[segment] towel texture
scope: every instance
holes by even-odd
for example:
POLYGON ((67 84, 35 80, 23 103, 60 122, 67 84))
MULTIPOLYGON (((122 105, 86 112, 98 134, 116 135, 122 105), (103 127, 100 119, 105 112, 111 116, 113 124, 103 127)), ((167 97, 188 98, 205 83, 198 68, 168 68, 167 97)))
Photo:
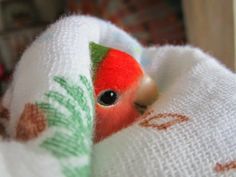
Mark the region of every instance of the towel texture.
POLYGON ((93 99, 93 90, 91 80, 91 66, 89 44, 91 41, 123 50, 138 58, 141 54, 141 46, 124 32, 113 25, 109 23, 92 17, 84 16, 72 16, 60 20, 51 26, 41 35, 36 40, 24 53, 16 68, 12 84, 7 91, 3 99, 2 112, 5 116, 4 122, 6 127, 7 133, 14 142, 1 142, 0 147, 0 165, 2 169, 0 172, 1 177, 11 177, 54 176, 58 177, 63 176, 68 177, 89 176, 90 172, 90 157, 92 145, 93 121, 94 114, 93 99))
POLYGON ((128 177, 132 176, 141 177, 145 176, 154 177, 195 177, 204 176, 208 177, 223 176, 231 177, 236 176, 236 81, 235 74, 232 73, 210 56, 197 49, 188 46, 182 47, 165 46, 157 48, 148 48, 144 50, 142 63, 149 74, 155 78, 160 87, 161 94, 159 99, 145 114, 142 119, 128 128, 108 138, 95 146, 94 152, 93 177, 128 177))
POLYGON ((90 175, 94 177, 142 177, 146 176, 151 177, 195 177, 236 176, 236 80, 235 75, 220 64, 213 58, 198 49, 187 46, 181 47, 168 46, 147 48, 143 47, 134 39, 127 34, 110 23, 94 18, 86 16, 71 16, 60 20, 51 26, 26 50, 16 68, 13 80, 3 99, 1 111, 4 118, 0 121, 6 126, 10 141, 3 140, 0 144, 0 177, 42 177, 46 176, 67 177, 86 177, 90 175), (160 88, 160 97, 137 122, 92 147, 92 140, 94 109, 93 91, 91 79, 91 67, 89 45, 91 41, 127 52, 139 61, 143 66, 146 72, 155 79, 160 88))

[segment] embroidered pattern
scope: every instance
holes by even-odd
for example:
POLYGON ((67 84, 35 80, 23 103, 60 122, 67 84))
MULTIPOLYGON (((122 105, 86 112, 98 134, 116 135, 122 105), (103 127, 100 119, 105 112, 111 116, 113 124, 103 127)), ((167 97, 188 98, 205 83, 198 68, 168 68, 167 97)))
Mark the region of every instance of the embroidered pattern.
POLYGON ((216 172, 223 172, 228 171, 232 169, 235 169, 236 171, 236 160, 234 161, 232 161, 224 164, 218 163, 216 163, 216 165, 214 169, 216 172))
POLYGON ((59 160, 62 167, 62 171, 66 177, 89 176, 89 163, 90 155, 92 144, 92 135, 93 119, 94 113, 93 106, 94 102, 92 86, 88 79, 84 76, 80 76, 80 83, 75 84, 68 80, 63 77, 55 76, 54 81, 66 92, 65 96, 57 91, 50 91, 46 93, 47 101, 36 103, 45 113, 47 118, 49 128, 53 127, 58 128, 52 136, 45 139, 40 146, 48 151, 59 160), (71 163, 76 156, 76 159, 80 159, 78 164, 69 163, 71 158, 71 163), (57 107, 54 105, 60 105, 57 107))
MULTIPOLYGON (((179 114, 173 113, 164 113, 162 114, 158 114, 145 119, 139 123, 140 126, 145 127, 149 127, 154 128, 160 130, 165 130, 170 127, 176 124, 184 122, 190 119, 187 116, 179 114), (166 119, 167 121, 164 120, 166 119)), ((149 116, 151 114, 150 112, 149 116)), ((149 115, 145 116, 148 117, 148 116, 149 115)))
POLYGON ((142 115, 142 119, 144 119, 151 115, 154 111, 155 110, 151 110, 146 112, 142 115))
POLYGON ((38 106, 34 104, 29 103, 27 104, 26 104, 22 114, 17 125, 16 130, 16 138, 17 140, 26 141, 30 140, 36 137, 42 132, 46 129, 47 125, 46 120, 46 118, 42 110, 40 110, 38 106))

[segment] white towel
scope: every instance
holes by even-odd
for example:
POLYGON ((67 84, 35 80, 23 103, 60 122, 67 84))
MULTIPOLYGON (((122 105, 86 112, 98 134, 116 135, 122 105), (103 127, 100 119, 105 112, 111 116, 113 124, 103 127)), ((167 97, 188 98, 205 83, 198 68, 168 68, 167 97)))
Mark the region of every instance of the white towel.
POLYGON ((3 100, 3 107, 10 112, 9 121, 4 122, 11 140, 10 142, 5 140, 0 143, 0 177, 42 177, 47 176, 66 177, 89 176, 91 163, 92 164, 92 177, 146 177, 193 177, 236 176, 236 121, 235 117, 236 81, 235 75, 220 64, 213 58, 198 49, 186 46, 182 47, 169 46, 146 48, 141 46, 137 41, 121 30, 109 23, 95 18, 84 16, 72 16, 60 20, 48 28, 24 53, 15 71, 13 81, 3 100), (115 134, 94 146, 92 162, 90 156, 91 150, 93 112, 91 88, 90 58, 88 44, 91 41, 125 51, 140 61, 144 68, 156 81, 160 88, 160 97, 139 121, 115 134), (80 94, 72 88, 79 88, 85 99, 76 100, 74 96, 80 94), (47 119, 43 116, 38 108, 40 108, 47 113, 47 119), (35 115, 40 126, 35 126, 34 119, 35 115), (56 117, 51 116, 51 112, 58 113, 56 117), (51 104, 57 111, 49 109, 51 104), (83 124, 83 132, 78 122, 83 124), (69 121, 71 117, 79 120, 69 121), (15 139, 22 140, 18 143, 15 139))
POLYGON ((142 61, 145 70, 156 80, 160 87, 160 97, 143 117, 142 119, 126 129, 117 133, 96 145, 93 152, 93 177, 142 177, 146 176, 151 177, 212 177, 219 176, 236 177, 236 76, 210 56, 204 53, 198 49, 187 46, 180 47, 170 46, 144 49, 142 61))
POLYGON ((53 24, 42 34, 37 39, 24 53, 15 70, 13 81, 6 93, 3 99, 3 110, 5 116, 8 111, 10 115, 5 123, 6 128, 12 142, 1 141, 0 146, 0 177, 75 177, 79 176, 86 177, 91 173, 90 166, 90 157, 92 145, 93 121, 93 115, 94 111, 91 78, 89 43, 91 41, 123 50, 138 58, 141 54, 141 45, 124 32, 108 22, 87 16, 70 16, 62 19, 53 24), (20 143, 15 140, 20 140, 20 143))

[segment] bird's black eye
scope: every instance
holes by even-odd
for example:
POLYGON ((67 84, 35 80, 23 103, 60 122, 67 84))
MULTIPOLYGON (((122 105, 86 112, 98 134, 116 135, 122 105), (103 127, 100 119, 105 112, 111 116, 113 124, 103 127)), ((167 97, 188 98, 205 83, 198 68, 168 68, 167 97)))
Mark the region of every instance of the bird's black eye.
POLYGON ((98 99, 97 98, 98 103, 104 106, 110 106, 116 103, 117 99, 118 99, 118 95, 115 91, 111 90, 106 90, 99 94, 98 99))

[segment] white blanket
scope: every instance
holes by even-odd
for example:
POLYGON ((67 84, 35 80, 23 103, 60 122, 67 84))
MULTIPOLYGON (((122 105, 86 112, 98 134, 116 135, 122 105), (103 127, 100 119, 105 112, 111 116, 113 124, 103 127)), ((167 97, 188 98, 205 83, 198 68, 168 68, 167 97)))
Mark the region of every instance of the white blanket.
POLYGON ((141 61, 145 69, 157 82, 160 87, 161 96, 153 105, 142 119, 128 128, 112 136, 100 143, 96 145, 94 150, 93 177, 128 177, 132 176, 139 177, 203 177, 224 176, 231 177, 236 176, 236 76, 210 56, 204 53, 198 49, 187 46, 180 47, 174 46, 164 46, 144 49, 143 57, 141 61))
MULTIPOLYGON (((8 142, 4 141, 0 142, 0 177, 41 177, 46 176, 67 177, 88 176, 91 171, 93 177, 147 177, 190 177, 236 176, 236 121, 235 117, 236 107, 236 80, 235 75, 221 65, 213 58, 197 49, 189 47, 178 47, 170 46, 147 48, 141 46, 137 41, 121 30, 109 23, 91 17, 81 16, 72 16, 60 20, 49 28, 27 49, 17 67, 13 82, 7 92, 3 101, 3 105, 10 113, 9 121, 5 122, 6 127, 12 141, 8 142), (93 113, 92 100, 90 91, 91 83, 89 49, 87 44, 91 41, 96 42, 104 45, 126 51, 140 61, 144 68, 156 81, 160 88, 160 97, 138 122, 95 145, 93 149, 92 162, 90 156, 91 149, 92 119, 93 113), (49 118, 51 112, 41 105, 51 104, 67 118, 70 116, 71 103, 79 114, 79 121, 83 122, 84 130, 80 136, 70 136, 74 133, 81 130, 77 122, 69 122, 66 128, 58 126, 64 119, 60 122, 53 118, 46 120, 47 128, 42 131, 36 125, 36 131, 32 120, 26 118, 36 114, 40 118, 42 117, 38 108, 28 104, 35 104, 46 111, 49 118), (57 99, 70 93, 67 89, 66 85, 80 87, 86 97, 86 104, 85 109, 73 99, 57 99), (19 126, 20 119, 30 122, 30 128, 19 126), (23 111, 33 107, 33 111, 26 116, 22 116, 23 111), (21 140, 21 143, 15 141, 14 139, 21 140), (74 146, 74 140, 79 143, 74 146), (65 134, 69 136, 60 138, 65 134)), ((39 118, 43 128, 44 122, 39 118)))

